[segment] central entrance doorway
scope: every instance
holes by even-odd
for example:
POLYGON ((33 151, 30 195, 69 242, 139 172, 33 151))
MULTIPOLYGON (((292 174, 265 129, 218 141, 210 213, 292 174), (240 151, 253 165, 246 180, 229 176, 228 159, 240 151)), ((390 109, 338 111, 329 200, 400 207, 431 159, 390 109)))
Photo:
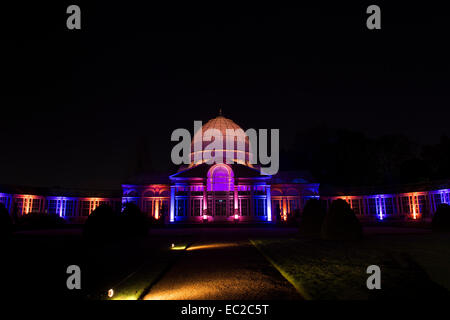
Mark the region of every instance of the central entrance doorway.
POLYGON ((227 211, 226 200, 224 199, 215 199, 215 210, 214 214, 219 217, 221 216, 225 216, 227 215, 227 211))
POLYGON ((228 192, 209 192, 208 195, 208 208, 212 208, 211 209, 210 213, 214 220, 215 221, 226 221, 229 216, 233 214, 233 203, 234 205, 233 198, 233 194, 228 192))
POLYGON ((207 176, 207 181, 208 203, 209 213, 213 218, 214 221, 226 221, 230 216, 234 214, 234 174, 230 166, 223 164, 216 164, 209 169, 207 176))

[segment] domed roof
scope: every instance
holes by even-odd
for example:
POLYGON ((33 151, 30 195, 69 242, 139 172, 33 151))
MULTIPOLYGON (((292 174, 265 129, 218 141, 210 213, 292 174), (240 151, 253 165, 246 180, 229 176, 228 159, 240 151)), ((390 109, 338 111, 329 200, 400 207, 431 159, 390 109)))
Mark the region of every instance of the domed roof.
MULTIPOLYGON (((249 140, 243 129, 232 120, 220 115, 219 116, 210 120, 202 126, 202 129, 197 131, 194 135, 191 145, 191 166, 202 163, 219 155, 212 152, 212 158, 209 151, 205 151, 206 147, 216 141, 213 139, 205 141, 202 141, 202 137, 204 138, 207 131, 211 129, 219 130, 222 136, 222 142, 220 151, 223 152, 222 157, 224 163, 225 161, 227 151, 233 151, 233 160, 236 162, 248 165, 251 158, 250 155, 250 147, 249 140), (203 160, 195 161, 194 156, 197 149, 201 150, 203 160), (232 149, 227 149, 227 140, 234 142, 232 149), (239 142, 244 143, 244 149, 239 147, 239 142), (240 160, 243 156, 244 161, 240 160), (228 132, 226 130, 234 130, 228 132)), ((209 132, 213 135, 214 135, 214 132, 209 132)))
POLYGON ((224 136, 226 133, 226 129, 243 129, 232 120, 224 117, 225 116, 220 115, 219 116, 215 118, 210 120, 202 127, 203 131, 205 131, 209 129, 217 129, 221 131, 224 136))

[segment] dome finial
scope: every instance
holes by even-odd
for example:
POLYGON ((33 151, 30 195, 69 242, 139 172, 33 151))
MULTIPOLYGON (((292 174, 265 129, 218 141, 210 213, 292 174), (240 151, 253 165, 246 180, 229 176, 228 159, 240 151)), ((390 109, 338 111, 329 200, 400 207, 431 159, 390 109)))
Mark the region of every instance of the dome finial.
POLYGON ((222 108, 220 103, 219 106, 219 116, 222 116, 222 108))

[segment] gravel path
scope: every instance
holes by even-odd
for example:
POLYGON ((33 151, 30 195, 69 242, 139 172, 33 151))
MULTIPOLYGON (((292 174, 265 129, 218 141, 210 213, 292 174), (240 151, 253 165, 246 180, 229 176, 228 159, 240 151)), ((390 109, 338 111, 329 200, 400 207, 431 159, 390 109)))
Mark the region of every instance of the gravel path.
POLYGON ((303 299, 290 283, 285 279, 278 272, 258 251, 248 240, 237 240, 199 241, 189 247, 184 254, 159 282, 154 285, 144 299, 185 300, 242 300, 295 299, 303 299))

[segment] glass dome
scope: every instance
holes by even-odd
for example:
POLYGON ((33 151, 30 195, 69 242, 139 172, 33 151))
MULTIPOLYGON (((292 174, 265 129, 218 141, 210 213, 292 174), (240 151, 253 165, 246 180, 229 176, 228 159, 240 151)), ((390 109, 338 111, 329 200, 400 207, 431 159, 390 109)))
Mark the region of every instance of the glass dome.
MULTIPOLYGON (((251 152, 249 139, 244 130, 232 120, 221 115, 210 120, 202 126, 202 129, 196 132, 192 140, 190 157, 192 166, 211 160, 215 160, 215 163, 225 163, 226 159, 227 153, 231 154, 232 159, 235 163, 239 163, 250 166, 251 159, 251 152), (215 141, 215 137, 208 139, 204 139, 209 129, 216 129, 221 133, 222 137, 221 149, 217 148, 216 151, 207 150, 206 148, 215 141), (227 141, 231 145, 231 147, 227 147, 227 141), (219 160, 221 156, 222 161, 219 160), (227 131, 228 129, 233 131, 227 131)), ((209 131, 209 133, 213 135, 215 131, 209 131)))

